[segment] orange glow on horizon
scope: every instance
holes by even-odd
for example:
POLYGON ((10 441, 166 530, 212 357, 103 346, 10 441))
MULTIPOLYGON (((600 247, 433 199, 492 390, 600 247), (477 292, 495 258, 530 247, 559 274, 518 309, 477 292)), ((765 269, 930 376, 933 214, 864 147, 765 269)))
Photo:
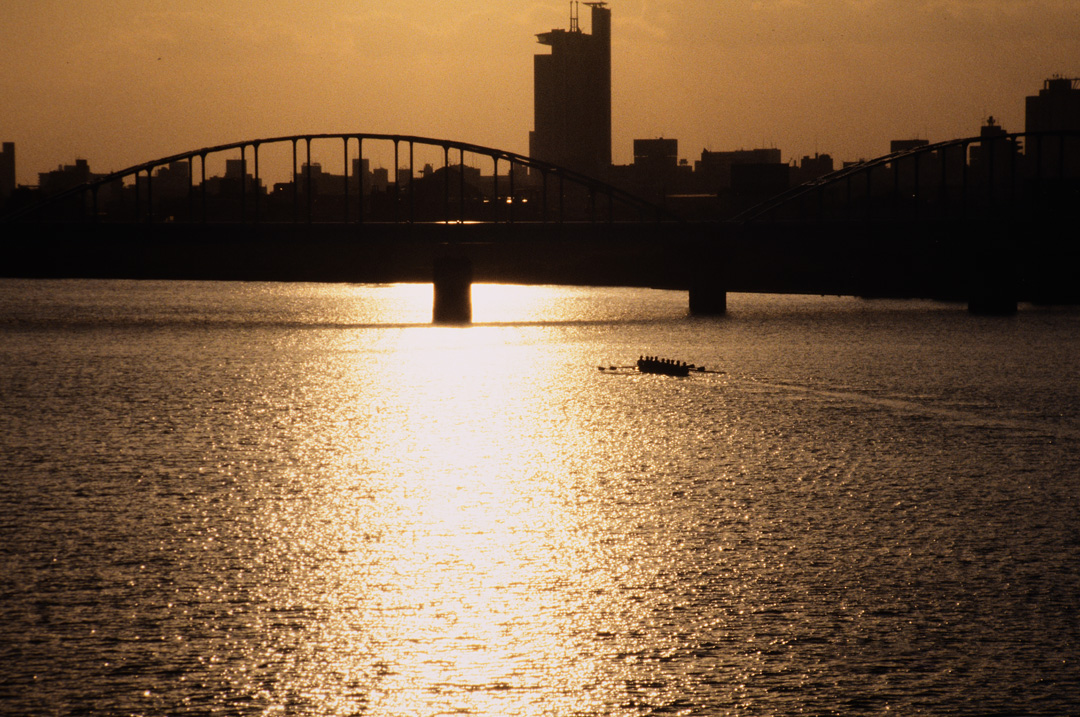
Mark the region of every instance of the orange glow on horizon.
MULTIPOLYGON (((174 8, 122 0, 100 7, 59 0, 52 2, 10 2, 0 5, 1 140, 18 144, 18 182, 35 185, 37 173, 86 157, 93 171, 105 172, 204 146, 306 132, 389 132, 458 139, 526 154, 532 125, 532 56, 543 51, 535 34, 569 26, 563 2, 460 6, 425 0, 398 7, 340 0, 297 11, 294 3, 274 0, 258 4, 196 0, 174 8)), ((679 139, 681 155, 693 161, 702 149, 727 150, 767 146, 782 148, 785 161, 821 151, 841 161, 884 154, 891 139, 918 137, 937 140, 974 135, 989 113, 1011 131, 1022 131, 1024 98, 1052 74, 1080 75, 1080 16, 1071 2, 1057 0, 913 3, 733 1, 689 4, 667 0, 617 0, 610 3, 613 14, 613 154, 616 164, 630 163, 633 138, 664 136, 679 139)))

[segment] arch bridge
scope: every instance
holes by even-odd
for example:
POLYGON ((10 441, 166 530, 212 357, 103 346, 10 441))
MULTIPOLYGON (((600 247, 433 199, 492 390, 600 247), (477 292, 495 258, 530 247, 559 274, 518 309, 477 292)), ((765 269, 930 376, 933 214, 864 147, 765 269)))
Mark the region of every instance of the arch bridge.
POLYGON ((241 141, 188 151, 146 162, 94 178, 13 212, 5 220, 50 220, 152 223, 165 221, 194 223, 223 222, 343 223, 436 221, 444 223, 474 221, 488 222, 597 220, 672 221, 674 215, 609 183, 554 164, 509 151, 464 142, 411 135, 364 133, 304 134, 241 141), (292 179, 284 188, 286 196, 264 193, 260 162, 262 149, 279 144, 291 145, 292 179), (365 149, 377 142, 393 145, 393 172, 380 193, 364 170, 365 149), (343 169, 337 191, 327 189, 320 165, 313 162, 312 144, 339 142, 343 169), (208 156, 239 153, 238 171, 227 175, 212 194, 207 191, 216 178, 206 176, 208 156), (442 167, 430 177, 418 178, 415 159, 417 147, 432 148, 442 153, 442 167), (467 157, 479 157, 491 162, 491 183, 485 188, 478 187, 482 172, 467 165, 467 157), (186 187, 178 191, 175 173, 178 165, 187 167, 179 173, 186 187), (228 202, 218 202, 221 194, 228 194, 228 202), (200 174, 196 185, 196 163, 200 174))
POLYGON ((1000 134, 931 144, 852 165, 776 196, 730 220, 688 223, 605 182, 518 154, 462 142, 392 134, 313 134, 244 141, 199 149, 143 163, 75 187, 8 218, 9 238, 0 249, 9 275, 356 281, 431 281, 432 275, 504 282, 647 286, 689 289, 692 312, 724 313, 727 292, 807 293, 961 299, 977 310, 1012 311, 1018 302, 1080 303, 1074 278, 1080 266, 1080 242, 1076 242, 1074 207, 1080 206, 1080 131, 1000 134), (348 170, 351 159, 361 167, 373 142, 392 144, 395 170, 405 156, 407 169, 381 189, 348 170), (261 190, 263 151, 275 143, 292 152, 292 180, 270 195, 261 190), (336 188, 316 187, 312 143, 337 143, 345 169, 336 188), (239 177, 209 193, 208 157, 239 154, 239 177), (442 167, 418 178, 414 158, 420 147, 442 155, 442 167), (465 166, 468 154, 491 162, 490 185, 477 187, 481 171, 465 166), (181 187, 166 188, 162 170, 186 162, 181 187))

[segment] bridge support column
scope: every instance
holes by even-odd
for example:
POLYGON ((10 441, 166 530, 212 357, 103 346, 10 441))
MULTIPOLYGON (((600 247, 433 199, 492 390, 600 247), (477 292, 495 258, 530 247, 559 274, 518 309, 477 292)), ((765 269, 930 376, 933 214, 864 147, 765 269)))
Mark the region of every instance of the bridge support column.
POLYGON ((1018 296, 1016 271, 1015 267, 1016 257, 1006 231, 987 231, 977 238, 969 240, 969 274, 967 284, 968 309, 971 314, 992 315, 1011 315, 1018 311, 1018 296))
POLYGON ((435 259, 433 274, 434 292, 433 323, 467 324, 472 322, 471 287, 473 270, 472 263, 468 258, 460 256, 443 256, 435 259))
POLYGON ((717 316, 726 314, 727 308, 727 293, 719 282, 698 278, 692 282, 689 292, 689 309, 691 314, 697 316, 717 316))
POLYGON ((1015 314, 1018 310, 1018 302, 1016 295, 1011 286, 1002 286, 986 285, 975 289, 969 296, 968 303, 968 309, 969 313, 980 315, 996 315, 1000 316, 1015 314))

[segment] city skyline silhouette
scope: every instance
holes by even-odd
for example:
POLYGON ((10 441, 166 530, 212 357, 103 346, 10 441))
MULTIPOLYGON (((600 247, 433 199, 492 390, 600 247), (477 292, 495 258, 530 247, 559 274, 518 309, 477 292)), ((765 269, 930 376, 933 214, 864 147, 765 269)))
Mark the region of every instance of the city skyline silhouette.
MULTIPOLYGON (((555 1, 517 10, 492 4, 445 10, 432 3, 413 3, 407 8, 378 8, 343 4, 293 13, 290 3, 265 3, 254 17, 232 3, 190 3, 181 11, 123 3, 90 12, 73 3, 7 4, 0 13, 0 68, 7 79, 0 114, 3 139, 19 145, 18 183, 31 185, 36 174, 83 157, 98 171, 111 171, 175 151, 239 138, 311 131, 386 131, 455 138, 527 153, 532 118, 533 56, 542 52, 535 35, 569 24, 567 5, 555 1)), ((845 161, 882 155, 892 140, 918 137, 932 141, 975 134, 990 114, 1009 132, 1023 129, 1023 100, 1051 75, 1076 76, 1080 22, 1065 4, 1041 0, 1016 9, 1010 3, 889 5, 729 3, 723 7, 689 8, 627 0, 612 2, 612 148, 614 164, 630 164, 634 138, 677 137, 684 155, 765 147, 780 148, 786 160, 821 152, 845 161)))

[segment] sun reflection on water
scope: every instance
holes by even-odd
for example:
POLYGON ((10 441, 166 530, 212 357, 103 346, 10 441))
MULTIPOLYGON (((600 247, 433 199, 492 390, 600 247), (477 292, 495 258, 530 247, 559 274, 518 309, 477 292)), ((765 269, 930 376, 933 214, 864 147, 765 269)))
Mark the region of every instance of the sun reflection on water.
MULTIPOLYGON (((491 325, 466 328, 419 327, 383 329, 375 342, 369 330, 341 334, 316 372, 332 378, 321 390, 333 392, 334 414, 306 424, 310 432, 302 437, 326 463, 318 476, 304 477, 314 513, 297 529, 296 515, 281 518, 303 548, 321 555, 318 568, 289 582, 321 611, 321 634, 307 636, 319 649, 304 648, 293 686, 321 696, 317 701, 330 713, 364 710, 375 714, 423 714, 458 711, 474 714, 549 714, 570 712, 587 702, 591 655, 582 651, 582 613, 576 606, 605 592, 604 573, 588 566, 598 559, 575 500, 575 464, 588 447, 575 427, 575 408, 554 385, 564 368, 532 345, 529 328, 491 325), (355 686, 352 698, 330 687, 343 681, 355 686)), ((478 290, 477 315, 520 321, 535 299, 492 287, 478 290)), ((423 301, 423 288, 414 290, 413 300, 423 301)))
MULTIPOLYGON (((595 293, 586 287, 530 286, 476 283, 472 285, 473 326, 452 328, 470 331, 494 324, 524 325, 542 323, 567 323, 579 320, 623 319, 637 317, 644 308, 647 312, 682 316, 685 310, 679 301, 673 302, 669 292, 648 292, 613 289, 608 292, 618 298, 619 291, 633 292, 633 300, 625 302, 616 301, 598 302, 595 293)), ((431 284, 396 284, 379 288, 381 311, 376 315, 360 298, 369 295, 370 286, 352 287, 356 295, 342 294, 338 318, 348 324, 350 314, 364 322, 390 324, 426 325, 431 323, 433 304, 433 288, 431 284)))

